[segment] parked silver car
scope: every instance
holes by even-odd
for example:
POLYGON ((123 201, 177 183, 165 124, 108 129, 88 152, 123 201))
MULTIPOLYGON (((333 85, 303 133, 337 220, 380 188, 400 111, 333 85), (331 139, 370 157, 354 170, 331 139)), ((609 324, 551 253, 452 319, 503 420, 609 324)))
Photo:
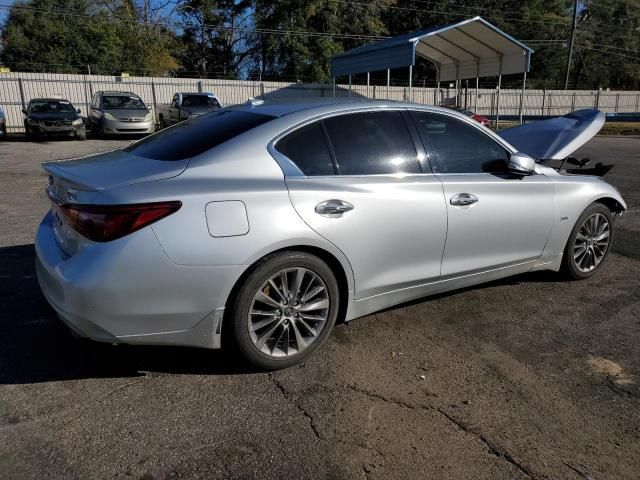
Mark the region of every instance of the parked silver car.
MULTIPOLYGON (((575 279, 589 277, 600 268, 611 246, 614 217, 627 208, 618 191, 597 177, 574 175, 539 163, 472 119, 447 109, 391 102, 339 102, 334 100, 318 103, 269 103, 228 108, 183 122, 125 148, 87 158, 45 164, 52 207, 36 232, 37 272, 43 293, 62 319, 78 334, 107 343, 163 344, 218 348, 225 337, 251 362, 262 368, 282 368, 302 361, 325 341, 336 321, 353 319, 408 300, 535 270, 564 270, 575 279)), ((587 139, 574 121, 571 142, 574 147, 587 139)))
POLYGON ((155 129, 155 121, 151 110, 138 95, 130 92, 100 91, 95 94, 91 102, 88 119, 91 130, 96 136, 113 135, 133 135, 154 133, 155 129))

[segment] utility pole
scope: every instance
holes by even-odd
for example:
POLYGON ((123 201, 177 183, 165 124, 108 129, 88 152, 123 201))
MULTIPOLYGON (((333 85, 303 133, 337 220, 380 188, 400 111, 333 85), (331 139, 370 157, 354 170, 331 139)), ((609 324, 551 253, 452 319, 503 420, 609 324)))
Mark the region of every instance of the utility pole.
POLYGON ((577 26, 578 0, 574 0, 574 4, 572 26, 568 54, 566 66, 566 72, 565 77, 564 90, 568 90, 568 85, 570 72, 573 49, 574 45, 577 26))

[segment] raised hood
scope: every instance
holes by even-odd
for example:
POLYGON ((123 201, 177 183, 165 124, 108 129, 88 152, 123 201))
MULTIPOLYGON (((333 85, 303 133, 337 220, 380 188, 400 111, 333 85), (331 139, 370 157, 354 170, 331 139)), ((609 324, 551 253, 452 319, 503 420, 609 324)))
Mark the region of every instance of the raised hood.
POLYGON ((520 152, 525 153, 538 160, 562 160, 570 155, 596 135, 601 129, 605 121, 604 113, 596 109, 577 110, 564 116, 533 122, 525 125, 514 127, 502 131, 498 134, 520 152))
POLYGON ((43 169, 55 177, 61 179, 87 190, 101 190, 139 183, 160 180, 174 177, 180 175, 186 168, 188 164, 188 159, 171 161, 156 160, 137 156, 122 150, 115 150, 106 153, 67 160, 43 163, 43 169))

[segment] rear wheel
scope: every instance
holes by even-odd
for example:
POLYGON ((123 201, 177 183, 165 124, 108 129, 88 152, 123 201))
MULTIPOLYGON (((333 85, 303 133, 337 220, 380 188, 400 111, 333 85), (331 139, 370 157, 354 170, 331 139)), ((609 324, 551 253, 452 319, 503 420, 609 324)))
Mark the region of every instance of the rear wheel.
POLYGON ((265 369, 285 368, 302 362, 326 341, 335 323, 338 311, 339 297, 338 284, 332 271, 323 260, 313 255, 301 252, 283 252, 265 258, 250 274, 238 292, 232 306, 231 318, 235 342, 240 353, 255 366, 265 369))
POLYGON ((566 246, 563 259, 563 269, 572 279, 584 279, 593 275, 602 265, 610 249, 613 239, 613 217, 611 211, 602 204, 594 203, 585 210, 576 223, 572 231, 566 246))

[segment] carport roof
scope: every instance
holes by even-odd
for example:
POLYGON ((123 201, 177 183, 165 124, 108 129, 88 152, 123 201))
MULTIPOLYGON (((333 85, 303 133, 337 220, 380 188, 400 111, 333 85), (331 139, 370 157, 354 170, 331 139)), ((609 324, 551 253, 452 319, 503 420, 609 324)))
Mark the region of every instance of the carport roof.
POLYGON ((421 57, 435 64, 438 70, 438 80, 447 81, 480 77, 485 77, 528 72, 532 49, 507 34, 482 18, 478 16, 447 26, 440 26, 387 39, 342 53, 332 58, 331 67, 333 77, 404 67, 415 65, 415 57, 421 57))

